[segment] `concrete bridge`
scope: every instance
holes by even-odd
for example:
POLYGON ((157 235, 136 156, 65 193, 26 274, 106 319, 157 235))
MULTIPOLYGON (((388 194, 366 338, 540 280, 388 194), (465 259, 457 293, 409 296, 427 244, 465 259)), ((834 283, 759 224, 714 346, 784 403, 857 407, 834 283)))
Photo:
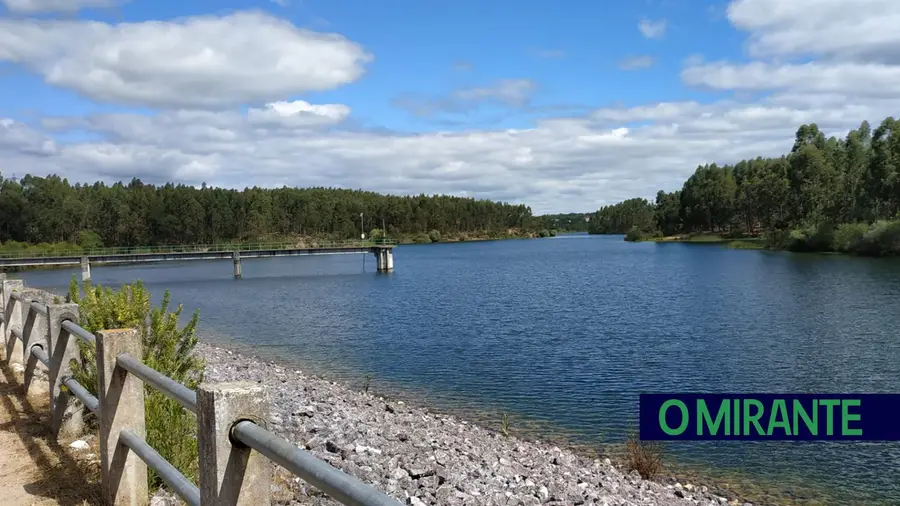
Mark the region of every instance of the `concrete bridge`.
POLYGON ((394 269, 393 252, 396 241, 381 239, 369 241, 358 240, 299 243, 267 243, 236 245, 192 245, 137 248, 109 248, 81 251, 50 251, 39 253, 28 252, 0 254, 0 268, 81 265, 83 280, 91 280, 91 265, 144 263, 151 262, 197 260, 232 260, 235 280, 242 277, 242 259, 255 258, 341 254, 375 254, 377 272, 390 272, 394 269))

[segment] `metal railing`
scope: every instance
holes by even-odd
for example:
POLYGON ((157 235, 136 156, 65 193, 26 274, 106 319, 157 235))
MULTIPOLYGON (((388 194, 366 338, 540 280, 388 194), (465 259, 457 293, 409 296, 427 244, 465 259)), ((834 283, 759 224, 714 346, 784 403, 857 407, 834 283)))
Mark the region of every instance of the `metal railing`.
POLYGON ((384 239, 362 240, 350 239, 352 240, 307 240, 272 242, 199 244, 155 246, 151 247, 118 247, 89 249, 77 247, 65 248, 41 248, 33 247, 17 251, 8 251, 0 252, 0 259, 78 257, 155 254, 251 251, 302 249, 361 248, 380 246, 392 246, 397 245, 397 241, 392 239, 384 239))
POLYGON ((190 506, 269 504, 271 491, 271 460, 343 504, 354 506, 400 506, 398 501, 332 466, 259 425, 253 418, 264 420, 268 413, 257 384, 249 384, 244 391, 232 384, 214 385, 201 384, 197 392, 190 389, 138 360, 142 344, 139 332, 134 329, 90 332, 78 325, 78 307, 74 304, 46 304, 38 299, 52 300, 53 295, 35 290, 24 291, 23 282, 3 280, 0 290, 4 310, 0 315, 8 362, 25 362, 26 391, 35 379, 27 373, 37 361, 49 371, 50 389, 51 429, 58 438, 65 430, 79 431, 80 427, 63 427, 81 422, 78 417, 56 416, 68 409, 80 415, 80 408, 69 401, 69 393, 100 418, 101 465, 105 500, 112 505, 125 504, 148 493, 146 474, 148 468, 153 469, 168 487, 190 506), (145 433, 143 390, 147 384, 178 402, 198 417, 199 487, 188 479, 138 435, 145 433), (72 376, 69 364, 78 358, 78 347, 74 337, 94 346, 97 356, 98 398, 72 376), (119 447, 125 447, 139 459, 111 458, 119 447), (227 395, 219 395, 220 389, 228 389, 227 395))

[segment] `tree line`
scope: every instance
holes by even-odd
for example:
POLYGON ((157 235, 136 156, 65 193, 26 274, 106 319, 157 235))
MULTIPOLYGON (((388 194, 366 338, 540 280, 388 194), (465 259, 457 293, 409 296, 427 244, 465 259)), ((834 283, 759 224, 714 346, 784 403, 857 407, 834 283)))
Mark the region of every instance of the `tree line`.
POLYGON ((888 117, 874 131, 866 121, 842 138, 826 137, 814 123, 798 128, 791 152, 776 158, 755 158, 724 166, 713 164, 699 166, 678 191, 658 191, 654 203, 638 197, 615 205, 605 206, 593 213, 588 232, 599 234, 629 234, 634 237, 659 236, 699 233, 719 233, 730 237, 765 236, 772 246, 793 249, 852 251, 875 248, 871 253, 900 253, 900 121, 888 117))
POLYGON ((57 176, 39 177, 28 175, 19 180, 0 178, 0 240, 33 243, 73 243, 86 247, 214 243, 256 240, 285 236, 352 238, 386 228, 389 238, 414 235, 456 237, 468 234, 493 235, 532 230, 541 225, 527 206, 449 196, 394 196, 365 191, 328 188, 291 188, 265 189, 256 187, 239 190, 169 184, 156 186, 134 179, 128 184, 72 184, 57 176))

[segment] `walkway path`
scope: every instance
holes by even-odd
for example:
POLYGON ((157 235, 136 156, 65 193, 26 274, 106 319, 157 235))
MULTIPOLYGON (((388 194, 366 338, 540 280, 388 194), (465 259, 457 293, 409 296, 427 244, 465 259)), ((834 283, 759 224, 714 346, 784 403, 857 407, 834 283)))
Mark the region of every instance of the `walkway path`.
POLYGON ((46 391, 26 397, 22 386, 22 374, 12 370, 4 363, 0 363, 0 504, 7 506, 79 506, 99 504, 99 466, 93 462, 89 450, 78 452, 69 448, 68 444, 58 444, 50 437, 48 418, 48 401, 46 391))

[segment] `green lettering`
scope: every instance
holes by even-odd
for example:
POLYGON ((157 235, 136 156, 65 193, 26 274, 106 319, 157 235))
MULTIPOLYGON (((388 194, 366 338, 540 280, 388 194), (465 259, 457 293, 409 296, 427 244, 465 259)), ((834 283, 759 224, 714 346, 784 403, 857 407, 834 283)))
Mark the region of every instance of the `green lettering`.
POLYGON ((702 437, 704 424, 709 428, 709 434, 713 436, 717 435, 720 425, 724 421, 724 429, 725 435, 730 435, 730 403, 727 398, 721 402, 714 422, 712 419, 705 400, 698 399, 697 404, 697 435, 702 437))
POLYGON ((823 400, 819 400, 819 406, 827 406, 826 423, 826 434, 830 436, 834 434, 834 408, 840 404, 840 400, 834 399, 827 399, 823 400))
POLYGON ((740 399, 733 399, 733 409, 732 411, 734 415, 733 424, 733 434, 738 437, 741 434, 740 429, 740 420, 741 416, 740 405, 740 399))
POLYGON ((777 399, 773 401, 772 411, 771 411, 766 435, 771 436, 775 428, 778 427, 784 430, 786 436, 791 436, 791 427, 788 419, 786 403, 783 399, 777 399))
POLYGON ((744 423, 743 424, 743 435, 746 436, 750 435, 750 424, 754 425, 756 428, 756 434, 761 435, 766 434, 758 420, 763 416, 764 406, 759 400, 753 399, 744 399, 743 410, 744 423), (756 407, 756 413, 751 414, 750 410, 751 406, 756 407))
POLYGON ((863 433, 862 429, 849 429, 849 422, 854 421, 861 421, 861 415, 857 413, 855 414, 849 414, 849 406, 861 406, 861 399, 846 399, 841 401, 842 413, 842 436, 861 436, 863 433))
POLYGON ((659 417, 659 422, 660 426, 665 433, 672 436, 681 435, 687 427, 689 423, 688 407, 681 400, 675 399, 671 399, 664 402, 660 408, 659 417), (676 406, 681 410, 682 420, 680 425, 675 429, 670 428, 666 421, 666 414, 668 407, 676 406))
POLYGON ((793 402, 793 430, 795 435, 799 435, 799 418, 802 418, 810 434, 814 436, 818 435, 818 427, 817 423, 818 419, 818 400, 813 399, 812 412, 812 418, 810 418, 801 401, 795 399, 793 402))

